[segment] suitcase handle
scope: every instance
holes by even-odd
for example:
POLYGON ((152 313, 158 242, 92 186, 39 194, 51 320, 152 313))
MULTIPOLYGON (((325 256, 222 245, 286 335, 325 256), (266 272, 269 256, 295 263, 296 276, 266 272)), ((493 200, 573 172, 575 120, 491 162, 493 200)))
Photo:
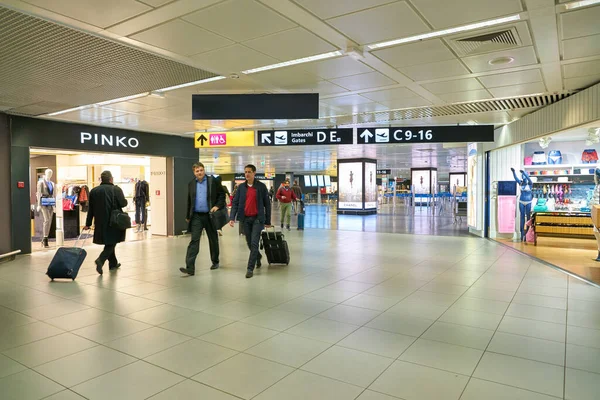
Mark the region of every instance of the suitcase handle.
MULTIPOLYGON (((87 230, 83 229, 80 233, 80 234, 77 239, 73 247, 80 247, 80 246, 77 245, 78 243, 81 239, 85 231, 86 232, 91 233, 92 229, 91 228, 87 230)), ((83 239, 81 247, 82 247, 87 239, 87 237, 83 239)))

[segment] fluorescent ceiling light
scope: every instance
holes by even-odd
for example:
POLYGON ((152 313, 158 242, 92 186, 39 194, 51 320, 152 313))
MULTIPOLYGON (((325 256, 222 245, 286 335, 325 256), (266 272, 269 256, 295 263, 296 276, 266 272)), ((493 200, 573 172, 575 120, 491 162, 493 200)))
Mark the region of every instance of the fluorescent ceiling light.
POLYGON ((343 55, 342 51, 335 51, 327 53, 321 54, 284 62, 261 67, 248 70, 241 72, 247 74, 251 74, 264 71, 285 67, 304 63, 326 59, 343 55))
POLYGON ((577 1, 570 3, 565 4, 565 8, 568 10, 575 9, 592 5, 599 4, 600 0, 584 0, 580 1, 577 1))
POLYGON ((371 50, 417 41, 438 37, 444 36, 456 33, 468 31, 493 26, 519 20, 521 15, 517 14, 512 16, 476 23, 453 28, 446 29, 409 37, 368 45, 367 47, 371 50))
POLYGON ((178 89, 186 87, 198 85, 200 84, 212 82, 224 79, 226 79, 226 77, 222 76, 217 76, 197 81, 182 84, 165 88, 154 91, 159 93, 178 89))
POLYGON ((102 106, 117 103, 126 101, 142 97, 145 97, 149 95, 149 92, 144 92, 146 93, 142 93, 134 95, 124 97, 105 101, 97 103, 93 104, 97 106, 102 106))
POLYGON ((54 116, 70 112, 75 111, 82 110, 91 107, 91 105, 83 105, 85 106, 81 106, 64 110, 59 111, 47 114, 49 116, 54 116))

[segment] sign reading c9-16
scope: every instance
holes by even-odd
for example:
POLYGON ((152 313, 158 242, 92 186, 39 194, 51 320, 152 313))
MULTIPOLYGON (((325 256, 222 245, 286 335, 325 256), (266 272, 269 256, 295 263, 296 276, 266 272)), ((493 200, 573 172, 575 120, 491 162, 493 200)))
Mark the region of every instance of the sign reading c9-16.
POLYGON ((357 135, 357 140, 358 144, 423 143, 464 142, 494 142, 494 129, 493 125, 480 125, 478 126, 450 126, 416 127, 364 128, 358 128, 357 135))
POLYGON ((296 130, 260 131, 258 131, 258 146, 279 146, 302 145, 324 145, 353 144, 353 128, 342 128, 340 129, 318 129, 312 130, 308 129, 296 130))

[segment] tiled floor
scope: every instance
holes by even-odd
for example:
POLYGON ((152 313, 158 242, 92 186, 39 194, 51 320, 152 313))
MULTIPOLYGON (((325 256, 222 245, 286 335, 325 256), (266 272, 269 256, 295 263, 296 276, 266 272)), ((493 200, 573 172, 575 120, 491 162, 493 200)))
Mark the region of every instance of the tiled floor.
POLYGON ((177 268, 181 267, 188 238, 161 238, 122 244, 117 250, 123 269, 97 276, 92 264, 101 247, 88 245, 88 257, 76 281, 50 282, 43 273, 54 251, 40 252, 0 266, 0 396, 3 400, 54 399, 214 399, 441 400, 503 400, 599 399, 600 387, 600 290, 565 275, 493 242, 471 237, 444 237, 317 229, 286 233, 293 258, 289 266, 265 266, 251 279, 244 279, 247 250, 236 229, 227 228, 221 240, 222 268, 211 272, 204 238, 196 277, 182 277, 177 268))

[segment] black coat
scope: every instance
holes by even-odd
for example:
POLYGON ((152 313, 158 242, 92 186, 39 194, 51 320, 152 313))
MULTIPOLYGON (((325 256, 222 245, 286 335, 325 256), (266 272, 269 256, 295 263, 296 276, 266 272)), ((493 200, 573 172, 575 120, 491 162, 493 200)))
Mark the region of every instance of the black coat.
MULTIPOLYGON (((267 225, 271 225, 271 206, 269 194, 266 185, 256 179, 253 186, 257 189, 257 205, 258 215, 257 217, 260 223, 267 225)), ((234 221, 237 220, 243 222, 245 218, 245 210, 246 196, 248 185, 247 187, 247 181, 238 186, 238 189, 234 197, 231 210, 230 220, 234 221)))
POLYGON ((117 229, 109 226, 110 216, 113 209, 125 207, 128 203, 124 196, 122 189, 110 183, 102 183, 101 185, 92 189, 89 194, 89 208, 86 221, 86 226, 91 226, 94 218, 94 235, 93 242, 96 244, 115 244, 125 241, 126 231, 117 229), (118 205, 113 205, 115 200, 118 205), (113 199, 113 192, 114 194, 114 202, 113 199))
MULTIPOLYGON (((225 193, 220 178, 207 175, 207 198, 209 210, 216 206, 220 209, 225 208, 225 193)), ((188 183, 188 190, 187 215, 186 219, 191 221, 194 211, 196 195, 196 179, 194 179, 188 183)))

